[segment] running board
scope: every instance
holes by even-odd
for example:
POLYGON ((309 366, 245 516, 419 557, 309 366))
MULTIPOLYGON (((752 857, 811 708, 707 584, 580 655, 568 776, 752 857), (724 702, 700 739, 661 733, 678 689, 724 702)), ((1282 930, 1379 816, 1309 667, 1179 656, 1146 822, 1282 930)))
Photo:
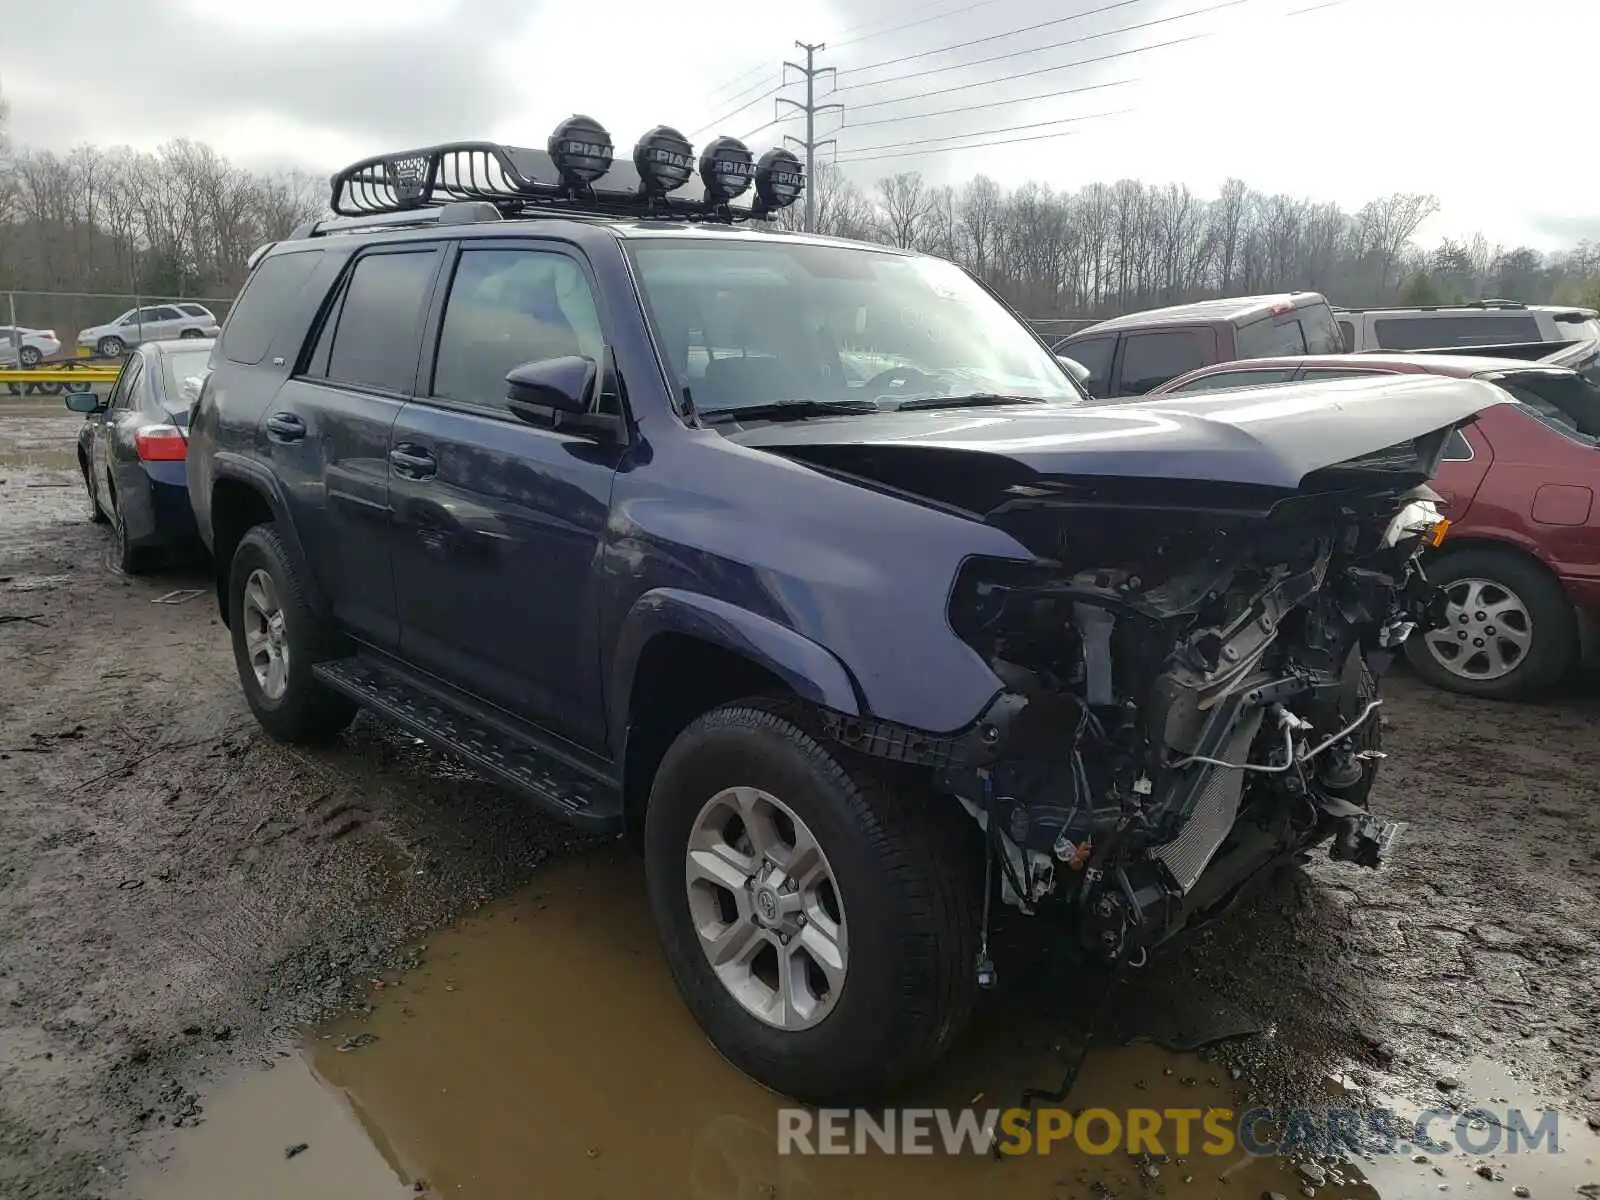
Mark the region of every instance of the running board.
POLYGON ((439 751, 454 756, 479 773, 529 799, 557 817, 590 833, 616 833, 622 830, 622 802, 616 785, 574 764, 541 744, 533 734, 525 735, 486 720, 382 663, 359 656, 316 664, 314 672, 322 683, 414 734, 439 751))

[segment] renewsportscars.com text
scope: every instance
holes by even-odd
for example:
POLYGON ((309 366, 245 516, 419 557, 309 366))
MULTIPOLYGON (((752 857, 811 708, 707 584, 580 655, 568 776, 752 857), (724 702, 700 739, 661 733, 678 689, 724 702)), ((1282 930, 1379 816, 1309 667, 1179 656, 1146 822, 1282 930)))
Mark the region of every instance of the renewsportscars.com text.
POLYGON ((1559 1117, 1555 1112, 1473 1108, 1461 1112, 1437 1107, 1408 1120, 1389 1110, 1236 1108, 1125 1109, 1089 1108, 1076 1112, 1062 1108, 957 1109, 911 1108, 878 1111, 786 1108, 778 1111, 777 1153, 790 1155, 911 1154, 1041 1154, 1073 1152, 1090 1155, 1129 1154, 1202 1154, 1220 1157, 1301 1154, 1328 1156, 1350 1153, 1367 1155, 1464 1152, 1477 1155, 1559 1151, 1559 1117))

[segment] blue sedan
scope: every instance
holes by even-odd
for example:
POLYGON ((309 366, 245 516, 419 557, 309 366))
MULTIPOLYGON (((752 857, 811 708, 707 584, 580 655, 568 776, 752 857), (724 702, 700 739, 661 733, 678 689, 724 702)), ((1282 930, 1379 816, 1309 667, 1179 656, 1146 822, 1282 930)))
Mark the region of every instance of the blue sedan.
POLYGON ((162 548, 191 543, 197 536, 187 491, 186 466, 189 410, 205 374, 213 341, 207 338, 150 342, 132 349, 112 389, 103 399, 91 393, 71 393, 65 398, 68 409, 87 414, 78 442, 78 457, 87 490, 92 520, 113 525, 120 568, 131 575, 147 570, 162 548))

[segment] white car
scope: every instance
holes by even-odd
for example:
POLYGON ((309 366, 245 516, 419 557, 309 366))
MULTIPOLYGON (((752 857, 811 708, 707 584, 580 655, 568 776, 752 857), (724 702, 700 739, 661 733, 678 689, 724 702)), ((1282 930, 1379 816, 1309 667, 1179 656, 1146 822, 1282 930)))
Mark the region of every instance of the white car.
POLYGON ((219 323, 213 313, 203 305, 191 302, 147 306, 131 310, 109 323, 80 330, 77 337, 77 346, 106 357, 121 357, 128 348, 146 342, 182 338, 213 338, 220 333, 219 323))
POLYGON ((37 366, 44 360, 56 356, 60 351, 61 345, 54 331, 24 327, 0 326, 0 365, 18 364, 29 368, 37 366))

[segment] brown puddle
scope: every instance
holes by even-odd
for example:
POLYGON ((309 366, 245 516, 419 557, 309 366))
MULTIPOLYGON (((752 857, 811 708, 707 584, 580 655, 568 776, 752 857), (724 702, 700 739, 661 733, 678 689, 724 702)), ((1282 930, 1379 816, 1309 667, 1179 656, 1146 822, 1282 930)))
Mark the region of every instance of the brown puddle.
MULTIPOLYGON (((779 1098, 740 1076, 715 1054, 681 1006, 657 947, 637 860, 607 853, 550 866, 533 889, 429 938, 423 964, 397 983, 373 989, 373 1014, 342 1019, 311 1038, 308 1054, 207 1099, 205 1124, 178 1137, 166 1168, 137 1181, 130 1194, 148 1200, 337 1196, 349 1200, 405 1194, 491 1198, 684 1197, 696 1200, 796 1200, 813 1197, 1061 1197, 1158 1196, 1256 1200, 1271 1192, 1295 1200, 1307 1184, 1286 1159, 1194 1153, 1146 1162, 1118 1152, 1090 1157, 1064 1140, 1050 1152, 997 1160, 981 1154, 803 1156, 778 1154, 779 1098), (290 1160, 286 1147, 308 1144, 290 1160)), ((986 1020, 907 1105, 1007 1109, 1025 1086, 1056 1086, 1071 1050, 1042 1016, 986 1020)), ((1245 1108, 1215 1064, 1142 1045, 1093 1052, 1069 1099, 1073 1108, 1245 1108)), ((1596 1149, 1595 1136, 1569 1120, 1560 1126, 1564 1153, 1495 1158, 1507 1175, 1496 1183, 1472 1174, 1480 1159, 1452 1154, 1421 1165, 1404 1153, 1361 1165, 1389 1198, 1456 1193, 1496 1198, 1525 1183, 1535 1197, 1572 1194, 1596 1149)), ((1354 1170, 1313 1190, 1323 1200, 1379 1195, 1354 1170)), ((1517 1096, 1493 1085, 1485 1094, 1517 1096)))

